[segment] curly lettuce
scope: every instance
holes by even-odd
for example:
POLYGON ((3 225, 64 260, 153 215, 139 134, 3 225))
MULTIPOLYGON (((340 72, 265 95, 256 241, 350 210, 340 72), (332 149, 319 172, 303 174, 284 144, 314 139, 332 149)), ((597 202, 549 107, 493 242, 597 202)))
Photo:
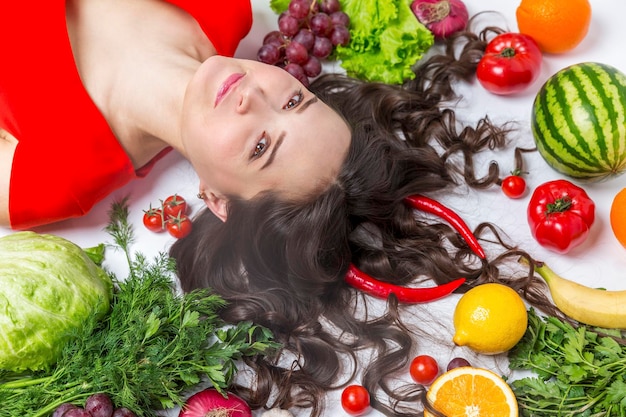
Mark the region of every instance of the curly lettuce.
POLYGON ((339 46, 336 51, 336 58, 341 61, 341 65, 346 71, 348 75, 369 81, 375 81, 393 84, 400 84, 415 77, 412 67, 421 59, 434 43, 434 36, 424 25, 419 22, 411 10, 408 1, 388 0, 341 0, 342 9, 351 19, 350 27, 351 41, 346 47, 339 46))

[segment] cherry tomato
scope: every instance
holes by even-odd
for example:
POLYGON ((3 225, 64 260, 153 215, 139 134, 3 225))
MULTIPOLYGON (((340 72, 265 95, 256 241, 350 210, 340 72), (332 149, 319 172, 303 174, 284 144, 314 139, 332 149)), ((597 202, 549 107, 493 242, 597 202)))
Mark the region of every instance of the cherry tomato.
POLYGON ((162 232, 165 228, 162 210, 150 207, 148 210, 144 210, 143 223, 146 228, 151 231, 156 232, 162 232))
POLYGON ((175 194, 166 198, 162 203, 163 207, 163 212, 166 219, 170 217, 176 217, 180 214, 186 214, 187 210, 187 203, 184 198, 175 194))
POLYGON ((412 361, 410 365, 410 374, 414 381, 419 384, 426 385, 430 384, 439 375, 439 367, 437 361, 432 357, 428 355, 417 355, 412 361))
POLYGON ((353 416, 359 416, 367 413, 370 409, 370 396, 366 388, 360 385, 349 385, 343 391, 341 397, 341 404, 344 410, 347 413, 353 416))
POLYGON ((525 194, 526 190, 526 182, 524 178, 517 174, 513 174, 506 177, 502 180, 501 188, 504 194, 510 198, 516 199, 521 197, 525 194))
POLYGON ((532 84, 537 78, 541 70, 542 58, 542 53, 534 39, 527 35, 516 33, 502 33, 489 42, 481 59, 478 64, 476 71, 477 78, 483 87, 494 94, 505 95, 521 92, 532 84))
POLYGON ((178 216, 169 218, 166 223, 166 227, 169 234, 178 239, 182 238, 186 236, 190 233, 192 228, 192 224, 191 220, 188 216, 183 214, 179 214, 178 216))

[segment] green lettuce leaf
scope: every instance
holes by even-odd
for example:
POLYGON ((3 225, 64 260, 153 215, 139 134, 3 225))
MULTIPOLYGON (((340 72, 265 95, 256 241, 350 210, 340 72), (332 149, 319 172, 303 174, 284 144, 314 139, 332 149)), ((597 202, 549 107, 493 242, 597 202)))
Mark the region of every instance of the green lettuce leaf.
POLYGON ((350 18, 350 27, 351 41, 346 47, 339 46, 335 52, 335 57, 341 61, 341 65, 346 71, 348 75, 369 81, 377 81, 393 84, 399 84, 415 77, 412 68, 434 44, 434 36, 426 27, 419 22, 411 10, 408 1, 388 0, 341 0, 342 9, 350 18))
POLYGON ((289 4, 291 0, 270 0, 270 8, 277 14, 279 14, 288 9, 289 4))

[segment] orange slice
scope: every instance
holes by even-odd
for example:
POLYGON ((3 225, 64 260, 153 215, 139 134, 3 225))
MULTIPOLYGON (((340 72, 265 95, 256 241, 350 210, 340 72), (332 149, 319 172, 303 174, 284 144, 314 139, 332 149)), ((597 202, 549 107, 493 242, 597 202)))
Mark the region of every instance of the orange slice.
MULTIPOLYGON (((517 400, 512 390, 505 380, 493 372, 482 368, 468 366, 455 368, 439 376, 431 385, 426 397, 434 408, 448 417, 518 417, 518 407, 517 400)), ((434 417, 434 415, 425 410, 424 417, 434 417)))

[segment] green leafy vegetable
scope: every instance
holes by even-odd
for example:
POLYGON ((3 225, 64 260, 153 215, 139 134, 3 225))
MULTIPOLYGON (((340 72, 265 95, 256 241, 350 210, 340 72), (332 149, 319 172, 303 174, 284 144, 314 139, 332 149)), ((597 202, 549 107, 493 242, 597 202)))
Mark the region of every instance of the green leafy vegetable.
POLYGON ((434 39, 433 34, 417 20, 410 8, 408 1, 394 0, 341 0, 342 9, 350 18, 350 27, 351 41, 346 47, 339 46, 336 50, 336 58, 341 61, 341 65, 346 71, 348 75, 370 81, 378 81, 393 84, 400 84, 406 80, 414 78, 412 68, 428 49, 433 45, 434 39))
POLYGON ((268 330, 246 322, 227 327, 216 314, 224 304, 223 299, 205 289, 179 295, 174 286, 174 265, 172 259, 162 253, 150 262, 141 253, 131 254, 128 246, 133 240, 132 227, 127 221, 128 210, 124 202, 114 204, 111 214, 111 221, 107 229, 129 260, 130 274, 125 280, 115 280, 116 287, 110 312, 102 321, 91 317, 86 322, 86 326, 75 330, 76 341, 66 344, 58 362, 48 370, 26 374, 0 373, 0 417, 24 416, 35 417, 49 416, 57 406, 65 402, 81 405, 89 395, 99 392, 107 393, 117 407, 127 407, 140 416, 156 416, 156 410, 174 407, 183 403, 185 392, 201 382, 206 382, 222 392, 229 386, 237 369, 237 361, 244 357, 270 353, 276 346, 268 330))
POLYGON ((510 368, 534 371, 536 376, 525 377, 511 382, 519 403, 521 416, 597 417, 626 416, 626 350, 622 333, 617 330, 592 328, 585 326, 574 327, 554 317, 540 317, 531 309, 529 313, 529 324, 526 334, 517 346, 509 354, 510 368))
POLYGON ((290 2, 292 1, 290 0, 270 0, 270 6, 273 11, 277 14, 279 14, 287 10, 290 2))
POLYGON ((91 316, 98 321, 108 310, 113 287, 110 277, 92 261, 88 254, 75 244, 61 237, 28 231, 15 233, 0 238, 0 370, 18 372, 44 369, 54 363, 61 353, 62 347, 74 329, 82 326, 85 320, 91 316))

